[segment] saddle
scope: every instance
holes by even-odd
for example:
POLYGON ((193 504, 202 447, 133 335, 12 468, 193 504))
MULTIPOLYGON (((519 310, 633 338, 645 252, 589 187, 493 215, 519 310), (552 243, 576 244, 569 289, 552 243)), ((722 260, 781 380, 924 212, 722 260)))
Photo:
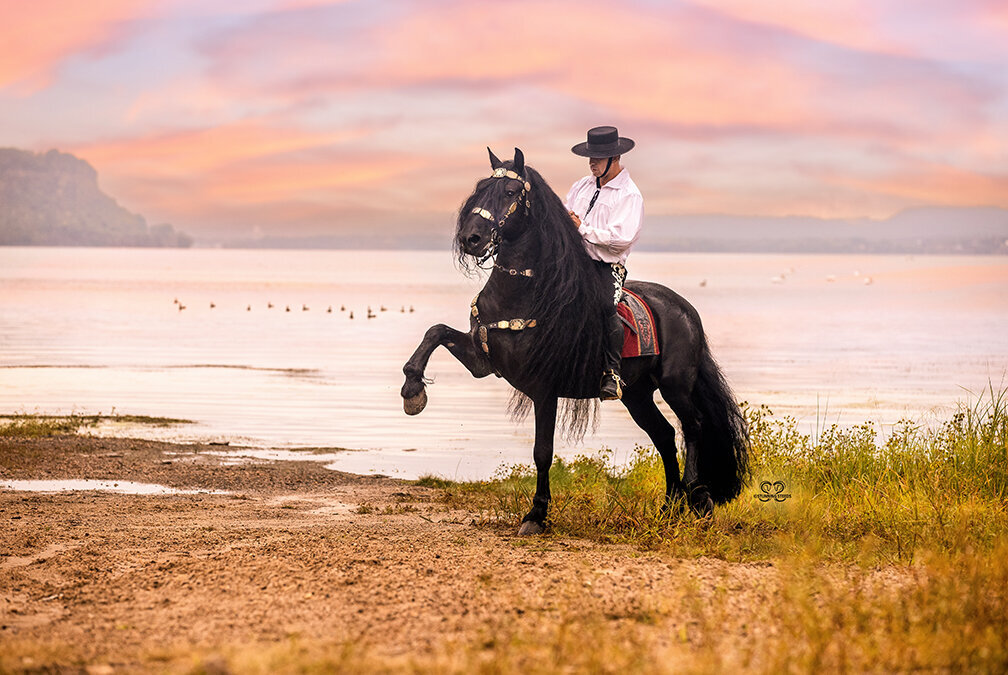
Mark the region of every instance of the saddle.
POLYGON ((617 311, 624 325, 624 342, 621 354, 622 358, 659 355, 655 322, 650 308, 639 296, 624 288, 622 297, 617 306, 617 311))

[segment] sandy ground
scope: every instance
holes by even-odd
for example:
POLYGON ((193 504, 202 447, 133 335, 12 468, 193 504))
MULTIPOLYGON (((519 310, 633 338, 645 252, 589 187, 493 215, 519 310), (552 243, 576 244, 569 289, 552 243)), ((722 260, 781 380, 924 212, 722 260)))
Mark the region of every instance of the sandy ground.
POLYGON ((695 612, 719 593, 733 618, 721 627, 744 638, 760 628, 759 609, 771 602, 779 580, 771 563, 734 564, 708 559, 683 560, 630 547, 556 537, 518 538, 515 526, 482 522, 479 514, 446 510, 434 490, 383 477, 362 477, 330 471, 314 461, 230 464, 202 447, 133 440, 66 436, 49 439, 0 439, 0 479, 111 479, 224 492, 228 494, 130 495, 89 491, 50 493, 0 491, 0 635, 1 669, 76 672, 242 670, 237 654, 291 643, 356 649, 381 670, 393 664, 443 663, 455 650, 496 652, 509 640, 555 640, 564 627, 640 642, 665 659, 690 659, 691 647, 703 643, 695 612))

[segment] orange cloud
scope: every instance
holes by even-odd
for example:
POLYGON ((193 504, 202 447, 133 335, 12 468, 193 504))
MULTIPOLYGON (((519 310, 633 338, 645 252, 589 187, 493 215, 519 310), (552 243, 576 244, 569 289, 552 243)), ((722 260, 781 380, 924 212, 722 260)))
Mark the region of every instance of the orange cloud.
POLYGON ((434 83, 453 79, 479 83, 537 82, 580 100, 604 106, 616 105, 622 114, 681 124, 758 124, 778 127, 795 124, 808 116, 809 80, 776 54, 745 53, 699 35, 696 17, 643 9, 631 12, 611 3, 596 3, 587 10, 583 3, 509 3, 508 13, 523 17, 520 39, 512 41, 496 15, 479 5, 467 4, 416 14, 371 36, 382 44, 373 79, 393 82, 434 83), (601 26, 619 26, 601 41, 595 40, 601 26))
POLYGON ((854 174, 834 177, 834 183, 901 198, 905 203, 946 205, 955 206, 992 205, 1008 208, 1008 175, 990 175, 944 165, 929 165, 871 178, 854 174))
POLYGON ((213 201, 244 203, 263 203, 318 196, 330 202, 342 202, 354 190, 375 191, 388 181, 415 166, 417 162, 401 156, 362 157, 360 153, 347 151, 337 157, 317 161, 289 160, 269 160, 236 167, 226 175, 218 174, 209 179, 204 194, 213 201))
POLYGON ((72 151, 97 165, 139 168, 155 175, 178 176, 222 170, 252 160, 341 143, 360 137, 360 131, 347 130, 319 133, 292 128, 279 127, 253 120, 208 128, 178 131, 145 137, 131 138, 73 146, 72 151))
POLYGON ((369 132, 357 128, 329 132, 315 132, 258 121, 246 121, 229 125, 74 146, 68 149, 98 168, 102 186, 131 208, 142 211, 155 221, 167 220, 183 227, 188 222, 214 223, 217 218, 236 209, 255 217, 256 206, 275 214, 282 212, 285 204, 291 208, 282 222, 296 223, 298 214, 343 207, 359 209, 390 204, 386 187, 395 184, 395 177, 419 168, 422 159, 399 152, 382 152, 361 147, 369 132))
MULTIPOLYGON (((660 8, 628 10, 612 3, 537 3, 515 2, 508 9, 525 19, 514 40, 502 33, 497 17, 478 5, 451 6, 411 15, 367 37, 380 45, 368 78, 369 82, 436 86, 449 81, 500 89, 520 83, 561 93, 589 108, 617 111, 620 116, 686 127, 850 134, 886 139, 921 118, 922 101, 927 101, 927 115, 969 108, 982 95, 979 90, 929 64, 916 64, 907 59, 850 55, 845 63, 834 53, 830 71, 805 52, 812 45, 797 38, 788 39, 738 23, 739 16, 712 15, 705 11, 660 8), (604 37, 604 50, 596 39, 600 26, 616 27, 604 37)), ((893 43, 870 31, 856 0, 846 0, 840 6, 851 11, 811 11, 795 0, 776 11, 782 23, 796 24, 812 36, 840 35, 846 42, 879 48, 893 43)), ((742 9, 751 6, 741 0, 728 0, 725 7, 742 9)))
POLYGON ((0 25, 0 89, 13 87, 20 94, 29 94, 46 86, 55 68, 69 56, 97 48, 115 36, 120 22, 140 15, 145 4, 144 0, 96 0, 92 2, 66 2, 62 0, 32 0, 25 2, 4 2, 3 21, 0 25))
MULTIPOLYGON (((498 15, 480 3, 440 3, 401 15, 335 40, 317 25, 317 18, 290 14, 279 31, 263 22, 208 47, 223 86, 242 85, 243 94, 273 101, 385 91, 457 91, 476 99, 519 89, 541 91, 567 98, 571 110, 610 111, 619 117, 686 129, 836 135, 888 140, 917 132, 912 128, 925 118, 929 137, 949 131, 930 122, 944 115, 950 120, 978 105, 985 89, 930 62, 887 55, 816 51, 823 40, 890 54, 904 51, 878 29, 868 0, 838 0, 836 7, 811 9, 795 0, 756 11, 744 0, 697 0, 721 11, 676 6, 628 8, 598 1, 536 3, 522 0, 508 4, 508 14, 523 18, 509 30, 498 15), (599 26, 612 27, 600 42, 599 26)), ((960 124, 975 129, 978 121, 971 117, 960 124)), ((505 120, 508 111, 504 108, 493 113, 505 120)))
MULTIPOLYGON (((252 11, 237 0, 207 4, 194 0, 169 0, 156 11, 171 16, 176 53, 199 52, 177 69, 158 63, 151 81, 78 105, 81 116, 106 120, 103 135, 130 128, 131 138, 61 145, 95 164, 106 190, 151 218, 178 224, 221 222, 295 224, 297 220, 387 208, 407 220, 419 210, 451 211, 486 167, 482 144, 520 144, 550 177, 576 172, 566 151, 595 121, 612 120, 641 143, 633 158, 639 185, 672 173, 691 180, 670 192, 658 179, 647 190, 651 213, 692 211, 776 214, 887 215, 907 203, 1003 203, 1004 180, 981 173, 999 160, 1006 131, 997 111, 1005 95, 996 76, 983 81, 984 69, 957 69, 936 58, 913 57, 912 48, 886 33, 894 6, 887 0, 839 0, 824 6, 786 0, 757 8, 746 0, 702 0, 669 4, 515 0, 495 10, 480 2, 350 4, 320 0, 257 0, 252 11), (916 158, 939 158, 962 169, 916 165, 916 158), (839 175, 801 170, 799 164, 825 166, 839 175), (670 158, 683 149, 694 150, 695 162, 670 158), (236 120, 252 111, 261 117, 214 126, 217 120, 236 120), (199 24, 198 35, 180 28, 199 24), (244 19, 220 21, 219 13, 244 19)), ((0 82, 39 82, 67 56, 109 41, 119 20, 139 11, 136 0, 117 0, 100 5, 97 20, 71 7, 65 30, 0 61, 0 82)), ((956 27, 971 26, 981 10, 989 12, 988 34, 1005 26, 1006 10, 984 0, 968 0, 956 27)), ((908 41, 926 33, 943 16, 937 11, 904 26, 908 41)), ((963 27, 955 39, 966 41, 975 34, 963 27)), ((566 176, 554 186, 563 193, 566 176)))

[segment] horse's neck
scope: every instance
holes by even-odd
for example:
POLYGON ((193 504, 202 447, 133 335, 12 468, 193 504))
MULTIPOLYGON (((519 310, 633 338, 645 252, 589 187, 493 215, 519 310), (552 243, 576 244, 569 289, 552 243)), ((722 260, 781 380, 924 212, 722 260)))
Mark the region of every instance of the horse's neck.
POLYGON ((534 275, 540 267, 541 248, 539 238, 531 226, 517 239, 504 242, 500 248, 496 263, 501 268, 518 270, 531 270, 534 275))
POLYGON ((528 232, 517 240, 505 242, 501 247, 492 273, 480 296, 493 305, 497 311, 510 311, 519 313, 530 308, 535 299, 532 291, 536 285, 536 276, 541 274, 540 254, 538 238, 532 232, 528 232))

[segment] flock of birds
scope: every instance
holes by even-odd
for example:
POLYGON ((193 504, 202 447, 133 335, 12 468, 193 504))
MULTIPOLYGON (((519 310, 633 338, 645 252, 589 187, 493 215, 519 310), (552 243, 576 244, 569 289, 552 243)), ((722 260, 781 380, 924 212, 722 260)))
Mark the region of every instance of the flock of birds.
MULTIPOLYGON (((790 274, 795 272, 794 267, 789 270, 771 278, 771 283, 779 284, 784 282, 790 274)), ((176 298, 172 301, 177 307, 179 312, 186 309, 186 305, 176 298)), ((407 308, 404 304, 400 309, 400 313, 411 313, 415 311, 412 305, 407 308)), ((366 318, 372 319, 378 316, 368 305, 366 318)), ((872 277, 865 275, 862 279, 862 284, 869 285, 873 283, 872 277)), ((825 280, 832 283, 836 281, 836 275, 828 275, 825 280)), ((302 303, 301 312, 311 311, 308 305, 302 303)), ((699 287, 706 287, 708 282, 706 278, 699 282, 699 287)), ((380 305, 379 312, 388 312, 387 306, 380 305)), ((347 315, 350 320, 355 318, 352 308, 347 315)), ((217 305, 212 300, 209 304, 210 310, 215 309, 217 305)), ((347 312, 346 305, 340 305, 339 312, 347 312)), ((275 307, 274 303, 268 301, 267 308, 271 310, 275 307)), ((290 305, 285 305, 284 312, 292 312, 290 305)), ((326 308, 326 313, 334 313, 331 305, 326 308)), ((853 277, 861 277, 860 271, 854 271, 853 277)), ((246 305, 246 311, 252 311, 252 304, 246 305)))
MULTIPOLYGON (((796 271, 793 267, 788 270, 770 278, 769 281, 774 284, 781 284, 785 282, 789 276, 796 271)), ((861 276, 860 271, 855 270, 852 275, 856 278, 861 278, 863 285, 871 285, 874 279, 870 276, 861 276)), ((825 282, 832 283, 837 281, 836 275, 829 275, 825 277, 825 282)), ((706 287, 708 283, 708 279, 702 279, 698 285, 702 288, 706 287)))
MULTIPOLYGON (((791 274, 795 273, 795 268, 791 267, 788 271, 780 273, 780 274, 770 278, 770 282, 776 284, 784 283, 791 274)), ((856 270, 852 272, 853 277, 861 279, 862 284, 867 285, 871 285, 874 279, 870 276, 862 276, 860 271, 856 270)), ((832 274, 825 277, 825 281, 829 283, 837 282, 837 276, 832 274)), ((705 286, 706 280, 701 282, 701 286, 705 286)))
MULTIPOLYGON (((373 310, 371 306, 367 306, 366 319, 372 319, 378 316, 373 310)), ((188 307, 176 298, 172 301, 177 307, 178 311, 183 311, 188 307)), ((415 310, 412 305, 407 308, 405 305, 400 308, 400 313, 413 313, 415 310)), ((306 304, 302 304, 301 311, 305 312, 310 311, 310 307, 306 304)), ((379 308, 379 312, 387 312, 388 308, 382 304, 379 308)), ((266 309, 274 309, 274 303, 268 301, 266 309)), ((217 307, 216 303, 211 301, 208 306, 212 310, 217 307)), ((339 312, 347 312, 346 305, 340 305, 339 312)), ((284 312, 291 312, 292 310, 290 305, 285 305, 284 312)), ((355 318, 352 308, 348 315, 349 320, 355 318)), ((326 313, 333 313, 333 308, 331 305, 326 308, 326 313)), ((252 305, 248 304, 246 308, 247 313, 252 311, 252 305)))

